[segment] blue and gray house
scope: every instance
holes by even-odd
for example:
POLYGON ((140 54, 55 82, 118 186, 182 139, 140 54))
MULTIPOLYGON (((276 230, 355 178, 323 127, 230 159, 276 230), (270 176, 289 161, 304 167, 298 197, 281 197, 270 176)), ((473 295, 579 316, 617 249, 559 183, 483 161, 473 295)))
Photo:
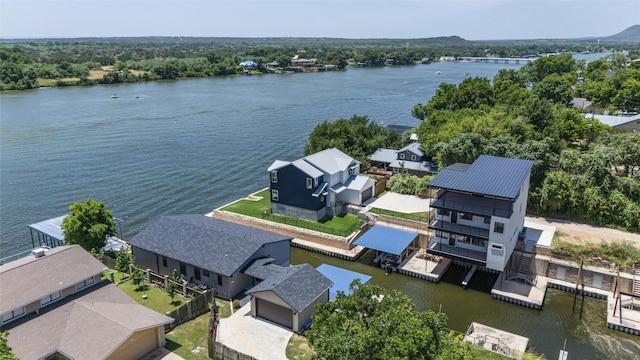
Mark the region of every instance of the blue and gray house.
POLYGON ((276 160, 267 170, 270 177, 271 208, 273 213, 315 221, 345 213, 347 204, 360 205, 373 196, 373 188, 376 182, 369 177, 360 175, 360 162, 354 159, 336 148, 330 148, 291 162, 287 161, 276 160))
POLYGON ((499 272, 504 270, 511 257, 519 237, 523 231, 529 188, 530 174, 534 161, 485 155, 481 155, 471 164, 458 163, 448 166, 435 176, 429 185, 436 193, 430 205, 436 212, 428 224, 432 235, 429 243, 428 252, 499 272))
POLYGON ((384 170, 390 170, 395 174, 405 171, 410 174, 418 176, 431 175, 436 173, 438 168, 436 163, 429 160, 419 143, 414 142, 398 150, 380 148, 368 158, 372 164, 384 170))

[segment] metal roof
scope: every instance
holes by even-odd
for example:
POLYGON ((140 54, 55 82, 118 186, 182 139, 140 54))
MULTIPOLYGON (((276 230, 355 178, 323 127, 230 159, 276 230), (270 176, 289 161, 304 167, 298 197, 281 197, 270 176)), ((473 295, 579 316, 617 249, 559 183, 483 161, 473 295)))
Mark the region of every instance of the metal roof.
POLYGON ((421 147, 420 143, 415 142, 406 146, 399 150, 397 151, 400 152, 409 151, 416 154, 420 156, 424 156, 425 154, 421 147))
POLYGON ((334 174, 348 169, 353 163, 358 164, 358 162, 351 157, 336 148, 330 148, 305 157, 303 159, 322 171, 328 174, 334 174))
POLYGON ((378 162, 389 163, 393 161, 397 158, 396 151, 396 150, 380 148, 375 151, 376 152, 369 157, 369 160, 372 161, 378 162))
POLYGON ((61 227, 63 220, 67 215, 63 215, 55 218, 50 219, 40 222, 29 225, 29 229, 30 228, 57 240, 63 241, 64 239, 63 231, 61 227))
POLYGON ((626 124, 640 119, 640 114, 632 116, 621 116, 590 114, 585 114, 585 118, 595 118, 600 122, 609 126, 614 127, 626 124))
POLYGON ((480 155, 470 166, 464 166, 467 164, 454 164, 445 168, 433 178, 429 185, 431 187, 441 188, 511 199, 516 199, 519 194, 519 190, 529 175, 534 162, 531 160, 526 160, 485 155, 480 155))
POLYGON ((419 234, 378 225, 374 225, 354 242, 355 245, 359 245, 368 248, 396 255, 400 255, 411 243, 419 234))
POLYGON ((335 284, 330 288, 329 295, 330 300, 335 300, 338 291, 341 291, 348 296, 351 292, 349 287, 354 280, 359 279, 362 284, 366 284, 372 278, 371 276, 326 264, 322 264, 316 268, 316 269, 335 284))

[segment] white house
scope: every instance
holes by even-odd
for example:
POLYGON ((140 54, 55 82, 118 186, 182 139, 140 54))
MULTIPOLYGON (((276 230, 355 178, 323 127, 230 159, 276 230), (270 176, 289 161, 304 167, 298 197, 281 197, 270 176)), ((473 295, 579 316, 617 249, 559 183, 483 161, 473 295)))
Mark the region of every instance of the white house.
POLYGON ((518 237, 523 232, 529 187, 530 173, 534 161, 499 157, 485 155, 481 155, 471 164, 456 163, 445 168, 430 182, 430 187, 437 189, 437 193, 431 205, 436 211, 429 224, 432 234, 428 252, 480 266, 487 269, 503 271, 515 248, 518 237))

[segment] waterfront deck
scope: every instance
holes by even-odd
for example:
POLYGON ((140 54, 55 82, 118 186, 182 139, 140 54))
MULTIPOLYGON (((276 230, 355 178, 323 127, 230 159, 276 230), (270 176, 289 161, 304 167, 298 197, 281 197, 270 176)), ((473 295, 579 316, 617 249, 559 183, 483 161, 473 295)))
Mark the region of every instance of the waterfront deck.
POLYGON ((506 280, 502 274, 497 279, 491 292, 491 296, 496 299, 509 302, 528 307, 540 310, 542 307, 546 293, 548 283, 547 278, 538 276, 534 284, 536 285, 532 285, 520 280, 506 280))
POLYGON ((349 250, 326 245, 311 241, 295 238, 293 238, 291 244, 292 246, 300 248, 306 250, 319 253, 330 256, 348 260, 353 261, 355 260, 367 250, 367 248, 360 246, 355 246, 349 250))
POLYGON ((464 340, 470 342, 475 345, 480 346, 489 351, 491 351, 513 358, 520 359, 526 351, 528 345, 529 339, 525 337, 485 325, 479 323, 473 322, 465 335, 464 340))
POLYGON ((612 296, 607 297, 607 327, 620 331, 636 335, 640 335, 640 300, 627 295, 621 295, 622 303, 635 302, 635 306, 634 309, 624 308, 620 310, 620 301, 616 309, 615 305, 616 299, 612 296), (614 309, 616 310, 615 315, 614 314, 614 309), (633 310, 638 308, 639 310, 633 310))
POLYGON ((397 271, 402 274, 419 278, 438 283, 453 261, 448 258, 431 257, 426 259, 419 256, 422 252, 416 252, 403 262, 397 271))

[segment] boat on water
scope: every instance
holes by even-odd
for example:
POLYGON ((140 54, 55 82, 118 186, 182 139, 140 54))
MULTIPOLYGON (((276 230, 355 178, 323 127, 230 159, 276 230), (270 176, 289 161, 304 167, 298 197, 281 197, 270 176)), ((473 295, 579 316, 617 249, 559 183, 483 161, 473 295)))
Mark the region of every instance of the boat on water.
POLYGON ((436 71, 435 73, 436 75, 440 75, 442 73, 440 71, 436 71))
POLYGON ((116 94, 114 94, 110 96, 112 97, 110 98, 118 98, 120 97, 116 94))

